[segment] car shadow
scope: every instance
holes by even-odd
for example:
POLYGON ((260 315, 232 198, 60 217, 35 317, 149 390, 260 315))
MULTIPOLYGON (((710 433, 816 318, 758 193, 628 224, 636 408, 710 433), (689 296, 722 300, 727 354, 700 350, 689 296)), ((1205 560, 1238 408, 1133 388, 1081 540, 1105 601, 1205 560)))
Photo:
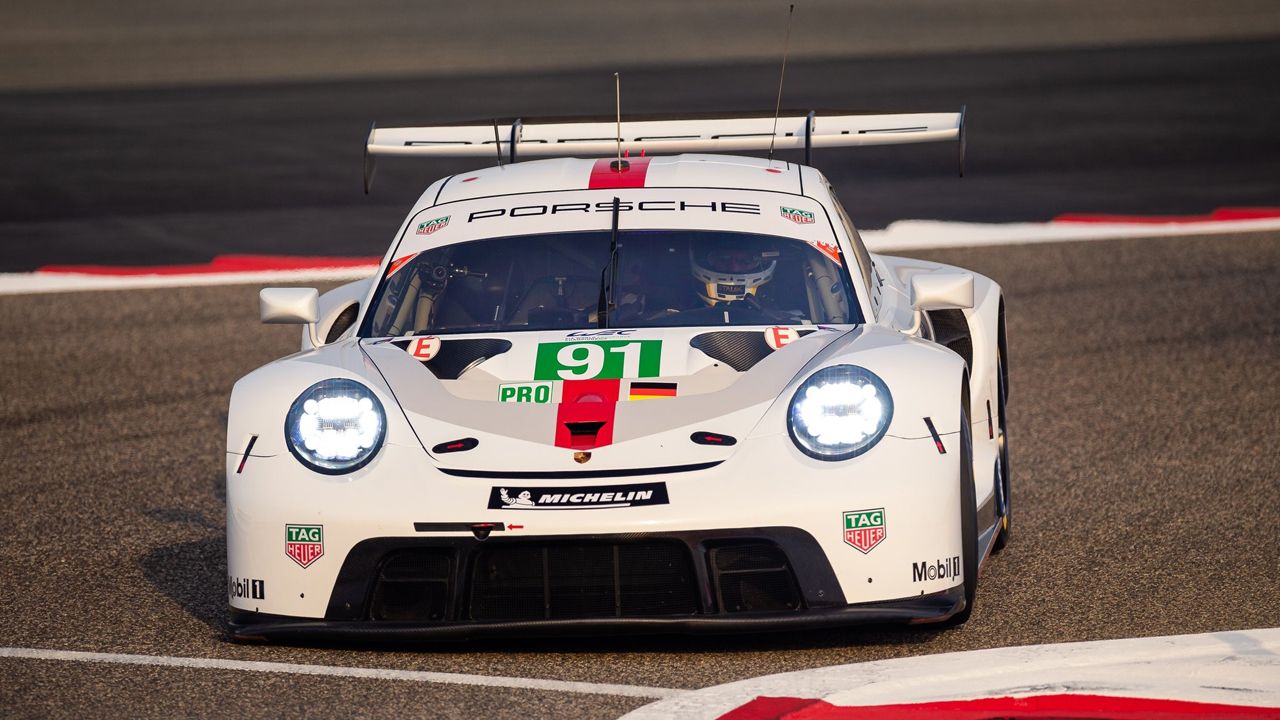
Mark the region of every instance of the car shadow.
POLYGON ((227 631, 226 568, 226 547, 224 537, 218 536, 206 539, 179 543, 156 548, 142 558, 140 564, 144 576, 155 588, 178 604, 186 612, 219 633, 225 635, 227 631))
MULTIPOLYGON (((179 605, 183 610, 221 635, 227 635, 225 523, 223 517, 186 507, 156 507, 145 510, 143 514, 151 520, 184 528, 200 538, 155 548, 142 557, 139 564, 144 576, 156 589, 179 605)), ((224 503, 225 491, 221 473, 215 473, 209 484, 212 494, 218 505, 224 503)))

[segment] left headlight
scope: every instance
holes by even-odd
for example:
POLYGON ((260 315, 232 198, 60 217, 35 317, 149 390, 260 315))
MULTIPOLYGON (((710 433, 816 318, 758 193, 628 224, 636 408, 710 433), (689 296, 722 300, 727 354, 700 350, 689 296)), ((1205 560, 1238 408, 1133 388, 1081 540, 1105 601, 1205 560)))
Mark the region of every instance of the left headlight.
POLYGON ((788 428, 793 441, 802 452, 819 460, 836 461, 852 458, 871 449, 884 435, 892 418, 893 404, 887 385, 877 375, 862 367, 851 365, 835 365, 816 372, 802 383, 791 400, 788 415, 788 428))
POLYGON ((321 381, 311 386, 294 401, 286 418, 285 432, 288 448, 298 460, 314 471, 327 474, 340 474, 353 471, 367 464, 381 447, 385 434, 386 418, 382 404, 369 388, 355 380, 336 378, 321 381))

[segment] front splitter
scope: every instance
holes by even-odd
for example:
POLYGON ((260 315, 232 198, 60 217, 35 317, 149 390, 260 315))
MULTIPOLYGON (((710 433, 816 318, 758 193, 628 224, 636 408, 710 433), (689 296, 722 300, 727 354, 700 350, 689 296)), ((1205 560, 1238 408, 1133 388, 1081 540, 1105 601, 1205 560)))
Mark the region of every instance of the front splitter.
POLYGON ((320 640, 358 643, 377 642, 409 643, 519 637, 526 638, 644 635, 704 635, 781 632, 871 624, 925 624, 943 622, 965 608, 963 584, 945 591, 904 599, 784 613, 760 613, 735 615, 701 615, 666 618, 603 618, 498 622, 457 622, 429 624, 363 620, 330 620, 295 618, 233 610, 229 627, 232 639, 241 642, 303 642, 320 640))

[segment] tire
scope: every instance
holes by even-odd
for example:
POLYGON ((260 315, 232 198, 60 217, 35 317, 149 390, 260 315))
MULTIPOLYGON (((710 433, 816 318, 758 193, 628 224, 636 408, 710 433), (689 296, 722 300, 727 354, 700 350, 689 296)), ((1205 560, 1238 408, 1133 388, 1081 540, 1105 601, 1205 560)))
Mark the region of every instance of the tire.
POLYGON ((962 395, 962 402, 960 414, 960 514, 961 519, 963 580, 965 605, 962 610, 939 624, 940 629, 959 626, 968 620, 975 604, 978 575, 978 537, 973 469, 972 431, 969 421, 969 398, 966 380, 962 395))
POLYGON ((999 552, 1009 543, 1011 532, 1011 483, 1007 431, 1007 410, 1008 382, 1003 351, 998 348, 997 359, 997 379, 998 387, 997 408, 999 416, 998 433, 997 437, 999 457, 1000 484, 996 491, 1001 493, 1003 512, 999 522, 1001 526, 991 552, 999 552))

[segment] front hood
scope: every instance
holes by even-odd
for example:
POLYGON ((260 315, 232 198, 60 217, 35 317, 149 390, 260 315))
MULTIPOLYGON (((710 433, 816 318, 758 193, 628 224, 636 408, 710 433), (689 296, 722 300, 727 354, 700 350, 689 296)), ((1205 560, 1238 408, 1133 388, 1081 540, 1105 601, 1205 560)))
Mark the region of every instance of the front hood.
POLYGON ((551 331, 363 340, 360 346, 381 372, 422 443, 444 469, 470 473, 546 473, 627 470, 717 463, 729 457, 736 448, 715 438, 745 439, 794 376, 819 352, 849 332, 852 326, 781 328, 667 328, 624 330, 551 331), (472 450, 452 452, 448 446, 468 438, 478 441, 472 450), (705 445, 690 440, 694 432, 714 435, 705 445), (589 450, 589 464, 580 464, 589 450))

